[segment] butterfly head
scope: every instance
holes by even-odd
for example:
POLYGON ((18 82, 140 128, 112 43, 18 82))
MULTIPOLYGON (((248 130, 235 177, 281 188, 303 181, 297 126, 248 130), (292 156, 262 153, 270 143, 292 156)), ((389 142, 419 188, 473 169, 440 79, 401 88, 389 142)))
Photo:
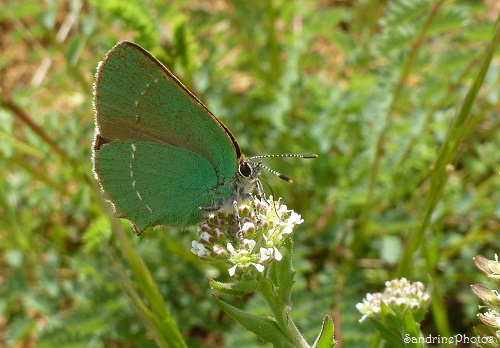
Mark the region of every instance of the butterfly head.
POLYGON ((262 167, 262 163, 253 161, 248 158, 244 158, 239 162, 237 170, 240 177, 245 178, 252 180, 252 179, 256 179, 259 177, 262 167))
POLYGON ((254 161, 248 158, 241 158, 238 164, 237 170, 237 174, 238 190, 240 196, 246 196, 252 192, 256 187, 259 191, 262 191, 259 179, 262 168, 262 163, 254 161))
POLYGON ((290 183, 294 183, 292 179, 266 166, 260 161, 255 161, 263 158, 280 157, 312 158, 317 158, 317 155, 313 154, 282 154, 280 155, 264 155, 240 158, 238 162, 237 172, 238 192, 244 196, 250 194, 256 187, 261 197, 263 194, 263 190, 262 185, 259 180, 260 174, 263 168, 282 179, 290 183))

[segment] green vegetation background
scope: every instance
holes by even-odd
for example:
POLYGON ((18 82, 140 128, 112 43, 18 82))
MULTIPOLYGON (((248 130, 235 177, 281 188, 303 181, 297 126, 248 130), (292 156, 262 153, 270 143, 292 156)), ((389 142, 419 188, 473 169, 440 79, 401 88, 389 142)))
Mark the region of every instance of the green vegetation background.
MULTIPOLYGON (((327 313, 335 319, 336 339, 348 347, 368 347, 374 334, 354 307, 367 293, 380 291, 384 282, 400 275, 428 285, 434 300, 421 330, 426 334, 473 334, 478 302, 468 286, 484 280, 471 258, 479 253, 491 258, 500 250, 500 55, 498 50, 476 95, 469 98, 471 86, 481 80, 481 62, 487 45, 492 39, 500 6, 498 1, 433 1, 429 0, 299 1, 274 0, 254 1, 99 1, 0 1, 0 346, 13 347, 154 347, 161 341, 147 316, 170 312, 190 347, 259 346, 254 336, 238 326, 215 306, 207 279, 229 280, 226 265, 205 264, 190 253, 190 241, 195 238, 194 228, 182 231, 158 227, 137 239, 126 222, 112 219, 108 203, 103 203, 91 172, 91 146, 93 135, 92 87, 96 65, 117 41, 127 39, 138 43, 160 59, 232 130, 247 155, 275 153, 318 153, 318 160, 268 159, 265 164, 295 179, 292 186, 268 173, 262 175, 284 202, 306 219, 295 232, 294 265, 297 270, 292 317, 311 343, 327 313)), ((268 313, 259 297, 239 298, 235 304, 256 313, 268 313)))

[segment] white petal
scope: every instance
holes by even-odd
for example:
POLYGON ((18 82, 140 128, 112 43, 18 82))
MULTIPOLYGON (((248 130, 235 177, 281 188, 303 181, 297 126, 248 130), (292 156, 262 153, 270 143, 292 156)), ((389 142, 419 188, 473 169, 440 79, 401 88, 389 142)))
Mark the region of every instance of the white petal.
POLYGON ((282 255, 277 248, 274 248, 274 256, 277 261, 280 261, 282 259, 282 255))
POLYGON ((235 273, 237 266, 238 265, 235 265, 228 270, 230 276, 233 276, 235 273))
POLYGON ((249 250, 252 251, 256 244, 256 242, 257 241, 253 240, 244 239, 244 243, 248 245, 249 250))
POLYGON ((258 271, 262 273, 263 272, 265 267, 264 266, 260 264, 252 263, 252 264, 257 270, 258 271))
POLYGON ((203 247, 203 245, 197 241, 193 240, 191 243, 192 246, 191 251, 194 254, 200 256, 199 254, 200 246, 203 247))

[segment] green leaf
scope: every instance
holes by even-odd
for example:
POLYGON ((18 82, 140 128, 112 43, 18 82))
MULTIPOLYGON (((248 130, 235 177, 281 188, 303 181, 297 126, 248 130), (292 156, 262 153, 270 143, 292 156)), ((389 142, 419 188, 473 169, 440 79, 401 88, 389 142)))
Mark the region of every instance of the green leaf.
POLYGON ((455 30, 463 26, 465 21, 467 20, 467 14, 463 8, 457 7, 452 7, 450 8, 444 8, 436 14, 436 19, 432 23, 429 34, 433 36, 444 32, 448 32, 452 30, 455 30))
POLYGON ((234 296, 242 296, 246 294, 253 293, 257 288, 258 282, 254 280, 250 281, 243 281, 235 283, 230 283, 218 282, 210 278, 209 283, 212 289, 222 293, 234 296))
POLYGON ((390 347, 395 348, 404 348, 405 346, 402 339, 400 335, 392 331, 387 329, 383 324, 376 320, 369 318, 368 317, 369 322, 378 330, 382 338, 388 342, 390 347))
POLYGON ((335 347, 336 343, 334 337, 334 325, 333 320, 329 315, 325 316, 321 330, 314 344, 313 343, 313 348, 326 348, 335 347))
POLYGON ((385 326, 390 330, 394 330, 400 332, 402 329, 403 324, 401 319, 400 316, 396 315, 393 311, 386 303, 382 301, 380 306, 384 318, 385 326))
MULTIPOLYGON (((417 338, 421 336, 419 328, 419 324, 416 322, 411 312, 411 311, 408 310, 404 312, 403 316, 404 334, 402 335, 412 338, 417 338)), ((416 343, 411 345, 411 346, 416 347, 423 347, 422 343, 416 343)))
POLYGON ((407 23, 411 21, 424 15, 429 8, 430 2, 429 0, 397 0, 389 3, 387 7, 387 13, 386 17, 389 24, 393 26, 407 23))
MULTIPOLYGON (((34 2, 21 2, 17 3, 12 1, 8 6, 9 12, 6 14, 10 15, 12 20, 18 20, 23 19, 30 16, 34 16, 38 14, 43 11, 43 7, 42 3, 34 2)), ((0 19, 4 19, 1 16, 0 19)))
POLYGON ((158 32, 155 27, 155 22, 147 5, 137 1, 121 1, 113 0, 109 1, 95 0, 91 2, 104 13, 108 15, 114 15, 111 17, 120 19, 125 23, 128 28, 135 29, 138 34, 137 41, 141 42, 146 47, 153 46, 158 40, 158 32))
POLYGON ((259 316, 252 314, 246 312, 233 306, 222 300, 214 296, 214 299, 219 307, 232 318, 248 330, 256 334, 258 337, 266 342, 270 342, 276 347, 286 347, 291 345, 291 344, 283 333, 274 319, 266 316, 259 316))
POLYGON ((110 239, 112 235, 111 225, 108 218, 104 215, 101 215, 92 221, 84 232, 82 237, 83 245, 83 249, 85 253, 90 253, 93 251, 97 250, 99 245, 105 245, 110 239))
POLYGON ((6 340, 7 346, 15 346, 19 343, 26 339, 30 334, 30 332, 34 329, 36 324, 34 320, 26 318, 19 317, 12 321, 9 326, 6 333, 6 340))
POLYGON ((491 37, 493 29, 494 30, 492 22, 488 21, 483 21, 481 22, 476 22, 471 24, 467 30, 464 35, 468 40, 474 41, 478 41, 480 42, 489 40, 491 37))
POLYGON ((278 303, 288 307, 291 307, 291 291, 294 281, 294 277, 296 272, 293 268, 292 263, 292 254, 293 242, 290 237, 283 245, 284 247, 280 251, 283 257, 281 261, 273 262, 269 267, 269 277, 273 284, 278 295, 278 303))
POLYGON ((23 260, 24 255, 22 251, 23 250, 16 249, 12 249, 5 254, 5 258, 9 266, 13 268, 14 269, 20 269, 24 262, 24 258, 23 260))
POLYGON ((76 66, 80 61, 81 55, 84 49, 87 42, 87 39, 83 36, 75 38, 69 43, 68 48, 65 53, 66 55, 66 59, 72 67, 76 66))

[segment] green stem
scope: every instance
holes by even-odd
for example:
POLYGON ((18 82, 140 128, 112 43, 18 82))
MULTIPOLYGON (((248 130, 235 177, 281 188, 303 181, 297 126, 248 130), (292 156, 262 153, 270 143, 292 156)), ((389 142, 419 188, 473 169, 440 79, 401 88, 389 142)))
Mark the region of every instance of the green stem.
POLYGON ((310 347, 300 333, 297 327, 289 315, 289 307, 279 303, 278 297, 274 290, 275 288, 273 284, 268 280, 262 281, 269 283, 259 287, 259 290, 263 296, 274 317, 280 328, 283 332, 285 336, 289 337, 290 340, 294 347, 299 347, 308 348, 310 347))

